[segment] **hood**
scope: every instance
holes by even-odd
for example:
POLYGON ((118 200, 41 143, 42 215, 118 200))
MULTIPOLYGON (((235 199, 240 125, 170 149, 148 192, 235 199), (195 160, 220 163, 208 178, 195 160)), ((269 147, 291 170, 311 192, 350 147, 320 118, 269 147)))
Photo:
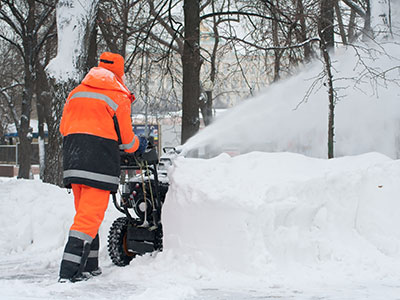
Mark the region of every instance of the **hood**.
POLYGON ((109 90, 119 91, 124 93, 130 96, 131 94, 129 90, 117 77, 114 73, 104 68, 100 67, 93 67, 85 77, 82 82, 82 84, 95 88, 109 90))
POLYGON ((101 67, 105 68, 111 71, 115 74, 120 78, 122 78, 124 74, 124 59, 121 55, 114 53, 109 52, 105 52, 101 54, 99 64, 98 66, 101 67))

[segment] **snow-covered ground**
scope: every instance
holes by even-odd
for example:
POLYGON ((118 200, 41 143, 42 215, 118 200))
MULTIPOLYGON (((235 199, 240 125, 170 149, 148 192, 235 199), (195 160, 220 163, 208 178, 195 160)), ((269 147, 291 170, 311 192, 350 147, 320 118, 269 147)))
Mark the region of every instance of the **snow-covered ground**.
POLYGON ((165 235, 165 250, 152 256, 148 255, 134 260, 129 266, 122 268, 113 265, 108 257, 106 243, 108 229, 114 219, 120 215, 111 203, 100 231, 101 241, 100 257, 104 275, 85 282, 70 284, 57 284, 58 269, 68 229, 73 217, 73 196, 62 189, 36 180, 0 179, 0 299, 249 299, 400 299, 400 200, 400 162, 377 153, 328 160, 307 157, 299 154, 254 152, 234 157, 224 154, 209 160, 203 159, 177 158, 170 172, 171 184, 163 210, 163 220, 165 235))

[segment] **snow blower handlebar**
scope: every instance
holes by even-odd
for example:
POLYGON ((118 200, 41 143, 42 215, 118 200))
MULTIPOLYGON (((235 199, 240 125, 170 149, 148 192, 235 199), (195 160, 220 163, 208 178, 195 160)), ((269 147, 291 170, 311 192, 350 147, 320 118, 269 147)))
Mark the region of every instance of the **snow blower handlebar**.
POLYGON ((138 169, 144 165, 153 165, 158 164, 158 154, 155 147, 154 142, 154 138, 152 137, 147 138, 148 142, 147 148, 144 152, 140 154, 134 153, 127 153, 120 150, 120 156, 121 160, 120 164, 122 169, 138 169))

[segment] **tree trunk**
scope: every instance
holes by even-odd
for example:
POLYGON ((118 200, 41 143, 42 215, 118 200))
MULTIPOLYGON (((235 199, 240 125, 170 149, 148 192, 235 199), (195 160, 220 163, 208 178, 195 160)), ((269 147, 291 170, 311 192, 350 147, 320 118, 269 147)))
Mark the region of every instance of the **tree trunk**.
POLYGON ((347 45, 347 39, 344 27, 343 20, 340 8, 338 1, 339 0, 335 0, 335 13, 336 11, 337 20, 339 27, 341 37, 343 44, 347 45))
POLYGON ((388 0, 388 25, 390 34, 393 39, 392 21, 392 15, 391 0, 388 0))
POLYGON ((198 132, 199 128, 199 107, 200 85, 200 50, 199 46, 200 40, 200 17, 200 5, 199 0, 184 0, 185 32, 185 40, 182 58, 183 74, 183 86, 182 115, 182 125, 181 144, 185 143, 188 139, 198 132))
POLYGON ((97 66, 98 62, 97 51, 97 27, 95 26, 93 26, 93 28, 91 32, 89 42, 87 59, 85 67, 85 71, 87 72, 93 67, 97 66))
MULTIPOLYGON (((39 122, 39 142, 43 141, 44 144, 45 137, 43 125, 46 123, 48 128, 48 136, 50 135, 51 127, 53 118, 51 113, 52 95, 50 89, 49 78, 48 78, 44 68, 38 61, 36 67, 36 73, 37 75, 35 89, 39 122)), ((44 148, 40 150, 45 150, 43 157, 40 155, 40 178, 45 182, 50 182, 46 178, 46 172, 48 172, 47 162, 48 150, 42 145, 38 146, 44 148), (42 164, 42 157, 45 160, 42 164)), ((49 136, 47 141, 50 141, 49 136)))
MULTIPOLYGON (((276 11, 279 4, 279 2, 274 3, 274 1, 271 1, 273 5, 272 4, 270 8, 271 12, 271 15, 273 19, 272 22, 272 33, 273 45, 275 48, 279 48, 280 44, 278 33, 279 28, 278 19, 278 14, 276 11)), ((281 61, 282 51, 283 50, 275 49, 274 52, 274 75, 273 82, 277 82, 280 78, 281 61)))
MULTIPOLYGON (((305 15, 303 2, 302 0, 298 0, 297 3, 297 13, 299 18, 300 24, 301 33, 299 34, 301 35, 300 42, 303 42, 307 40, 307 32, 306 19, 305 15)), ((309 62, 311 58, 311 48, 309 43, 308 43, 304 45, 304 58, 306 62, 309 62)))
POLYGON ((46 91, 48 95, 48 90, 45 89, 48 88, 47 77, 42 66, 41 65, 36 67, 36 73, 37 75, 35 85, 36 103, 38 118, 38 130, 39 152, 39 156, 40 178, 43 180, 45 165, 45 136, 44 125, 45 121, 46 113, 45 107, 50 100, 46 98, 46 91))
POLYGON ((22 98, 21 113, 20 125, 18 129, 18 135, 20 144, 19 151, 19 167, 18 178, 30 179, 31 167, 32 150, 31 146, 32 138, 32 133, 30 127, 30 121, 32 101, 34 89, 35 67, 35 63, 34 50, 36 46, 35 39, 34 41, 35 36, 33 33, 35 26, 35 0, 28 0, 29 11, 28 13, 26 27, 27 33, 23 39, 23 47, 25 55, 24 60, 24 89, 22 98))
POLYGON ((33 94, 33 79, 28 65, 25 70, 26 73, 24 81, 24 88, 22 100, 21 112, 20 125, 18 129, 18 135, 20 144, 18 148, 18 163, 19 165, 18 178, 30 179, 31 166, 32 150, 31 146, 32 138, 32 133, 30 129, 30 123, 31 105, 33 94))
MULTIPOLYGON (((212 90, 214 87, 216 78, 217 70, 217 57, 219 46, 219 33, 217 20, 215 14, 213 17, 213 25, 214 43, 210 59, 210 81, 211 85, 205 92, 207 98, 205 103, 201 103, 201 112, 203 117, 204 125, 207 126, 212 122, 213 118, 212 109, 213 105, 212 90)), ((212 2, 212 12, 215 13, 216 11, 215 6, 215 2, 212 2)))
POLYGON ((371 26, 371 11, 370 0, 366 0, 366 6, 365 19, 363 31, 363 41, 365 41, 369 40, 373 38, 373 34, 371 26))
POLYGON ((348 26, 348 41, 351 42, 349 43, 354 42, 355 38, 355 28, 356 24, 355 23, 356 17, 356 13, 354 9, 352 7, 351 10, 348 26))
POLYGON ((207 126, 211 124, 213 116, 212 115, 212 91, 205 91, 207 100, 202 102, 201 101, 202 105, 201 104, 200 107, 204 123, 205 126, 207 126))
POLYGON ((62 186, 63 171, 62 146, 62 137, 59 131, 59 125, 61 120, 62 112, 65 100, 67 97, 69 92, 76 86, 76 82, 72 80, 67 83, 56 83, 53 78, 51 81, 51 94, 52 99, 51 104, 46 108, 50 111, 46 115, 48 116, 47 120, 48 132, 48 142, 46 156, 46 164, 43 181, 61 186, 62 186))
POLYGON ((334 158, 334 128, 335 106, 335 93, 334 89, 333 82, 332 66, 330 57, 329 52, 325 44, 322 41, 320 45, 323 58, 326 75, 328 92, 329 107, 328 124, 328 159, 334 158))
MULTIPOLYGON (((60 0, 57 4, 58 40, 58 52, 57 57, 50 62, 47 71, 51 80, 50 87, 52 102, 47 113, 48 137, 48 142, 46 162, 46 166, 44 174, 44 181, 62 186, 63 169, 62 162, 62 137, 59 131, 59 126, 65 101, 71 91, 79 82, 82 78, 86 67, 93 62, 88 61, 88 52, 91 36, 93 37, 93 28, 95 21, 98 8, 98 1, 82 0, 77 1, 73 0, 60 0), (64 68, 59 64, 64 61, 65 56, 68 56, 73 65, 74 74, 65 73, 64 68), (76 13, 75 7, 85 7, 85 10, 80 10, 80 13, 76 13), (73 32, 72 36, 63 34, 66 32, 73 32), (73 43, 72 51, 69 51, 73 43)), ((71 69, 71 66, 65 69, 71 69)))
POLYGON ((320 37, 323 41, 326 46, 327 50, 333 49, 334 45, 334 1, 337 1, 335 0, 321 0, 320 11, 319 29, 320 33, 320 37))

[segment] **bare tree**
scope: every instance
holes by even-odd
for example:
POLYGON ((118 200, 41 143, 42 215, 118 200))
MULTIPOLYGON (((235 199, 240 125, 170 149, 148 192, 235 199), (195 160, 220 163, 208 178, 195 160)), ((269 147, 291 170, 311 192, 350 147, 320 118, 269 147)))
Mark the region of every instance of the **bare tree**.
POLYGON ((138 20, 147 20, 145 9, 147 1, 131 0, 101 0, 99 3, 99 10, 97 23, 107 47, 112 52, 121 54, 124 57, 126 57, 128 44, 134 35, 140 32, 139 26, 136 26, 138 20))
MULTIPOLYGON (((47 161, 47 157, 51 157, 51 152, 47 146, 47 152, 45 145, 45 130, 44 125, 47 124, 47 128, 51 128, 50 133, 52 129, 56 127, 54 123, 54 119, 52 116, 52 112, 51 108, 52 104, 52 100, 50 82, 45 71, 46 66, 48 65, 51 59, 55 56, 56 46, 55 34, 53 34, 53 38, 48 39, 44 45, 41 57, 36 62, 36 72, 35 89, 38 125, 39 160, 40 168, 40 178, 46 182, 52 182, 47 179, 50 170, 49 169, 47 161)), ((50 138, 50 146, 53 140, 50 138)))
POLYGON ((17 128, 20 145, 19 150, 20 153, 18 178, 29 178, 30 176, 32 150, 31 149, 31 143, 32 137, 30 125, 30 121, 32 106, 32 101, 34 94, 34 84, 36 76, 35 71, 35 65, 44 42, 49 36, 51 29, 44 26, 48 20, 52 16, 53 6, 47 5, 47 1, 38 2, 34 0, 20 1, 1 0, 0 19, 7 25, 10 30, 10 34, 0 34, 0 38, 10 43, 19 51, 24 63, 24 87, 22 96, 21 113, 20 121, 17 128))
MULTIPOLYGON (((15 128, 19 125, 20 117, 21 98, 22 92, 22 86, 21 82, 23 81, 23 67, 21 58, 20 58, 18 50, 11 44, 0 39, 0 50, 3 55, 0 58, 0 64, 2 67, 0 70, 0 120, 1 118, 0 127, 0 135, 2 138, 11 124, 14 124, 15 128)), ((1 141, 5 143, 5 140, 1 141)))
POLYGON ((98 1, 80 0, 59 0, 56 7, 57 15, 58 48, 57 55, 49 64, 46 71, 50 83, 51 103, 47 122, 48 128, 48 142, 45 173, 44 174, 44 181, 47 182, 62 185, 62 138, 59 132, 59 124, 61 119, 64 103, 70 91, 79 83, 83 76, 88 64, 87 56, 91 37, 96 18, 98 6, 98 1), (67 32, 71 34, 64 34, 67 32))
POLYGON ((198 102, 200 95, 200 0, 185 0, 184 3, 185 27, 184 26, 185 34, 184 47, 182 56, 183 76, 182 119, 182 129, 181 142, 183 143, 195 134, 199 128, 199 107, 198 102))
POLYGON ((321 0, 320 7, 320 15, 318 25, 318 29, 321 40, 325 47, 330 50, 334 48, 334 6, 335 0, 321 0))

